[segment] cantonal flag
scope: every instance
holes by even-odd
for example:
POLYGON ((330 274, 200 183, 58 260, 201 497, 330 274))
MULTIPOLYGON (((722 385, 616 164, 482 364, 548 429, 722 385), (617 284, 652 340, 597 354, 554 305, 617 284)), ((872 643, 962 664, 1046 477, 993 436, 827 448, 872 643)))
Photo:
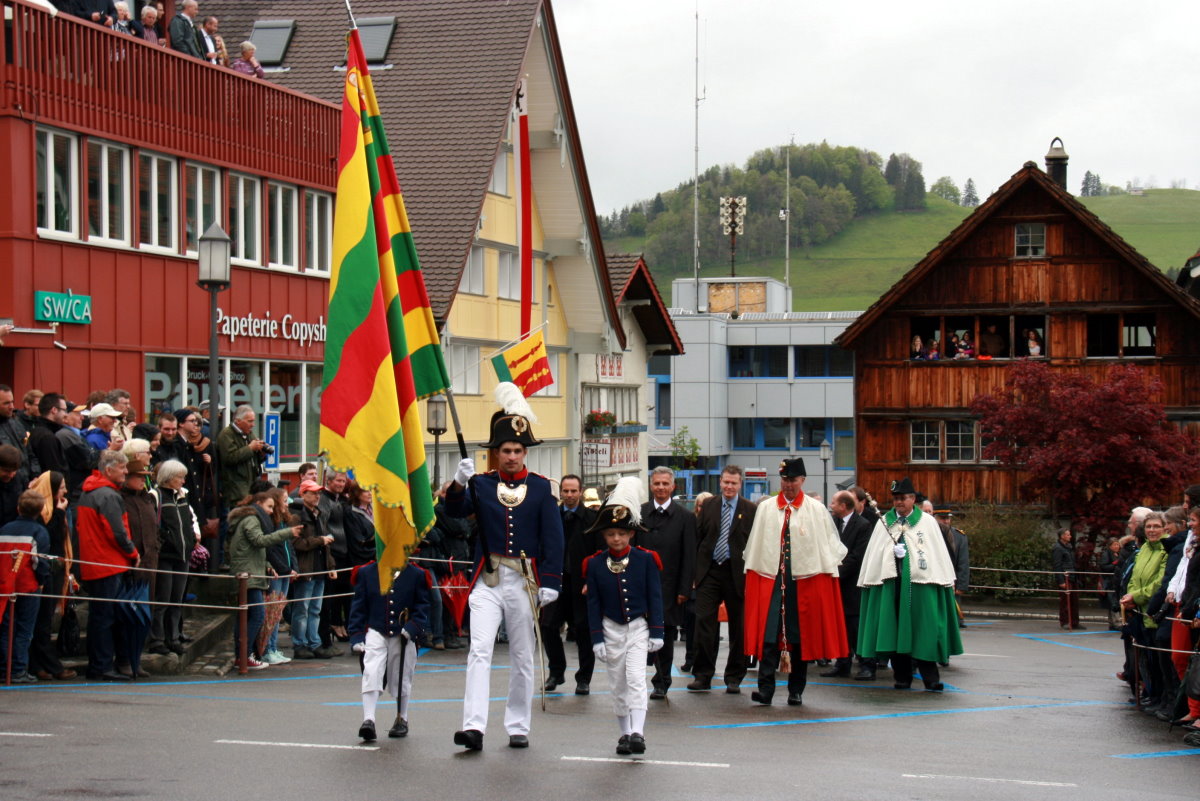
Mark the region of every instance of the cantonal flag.
POLYGON ((540 329, 516 345, 494 356, 492 362, 500 382, 512 382, 519 388, 524 396, 528 397, 542 388, 552 385, 554 381, 551 371, 543 335, 540 329))
POLYGON ((328 322, 321 415, 321 446, 336 469, 352 471, 360 486, 372 489, 381 592, 391 587, 391 572, 403 567, 408 556, 435 519, 417 400, 445 389, 449 382, 404 205, 389 152, 357 31, 350 32, 341 124, 328 322))

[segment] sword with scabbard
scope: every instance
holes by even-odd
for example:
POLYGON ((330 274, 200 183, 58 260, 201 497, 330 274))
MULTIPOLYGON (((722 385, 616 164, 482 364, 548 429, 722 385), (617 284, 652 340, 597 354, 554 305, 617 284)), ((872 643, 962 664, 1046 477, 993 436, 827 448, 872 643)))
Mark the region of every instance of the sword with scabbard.
POLYGON ((546 711, 546 682, 544 656, 544 649, 539 622, 538 588, 531 571, 526 553, 522 550, 520 554, 520 565, 525 584, 525 590, 530 602, 537 648, 537 661, 539 669, 541 707, 542 711, 546 711))

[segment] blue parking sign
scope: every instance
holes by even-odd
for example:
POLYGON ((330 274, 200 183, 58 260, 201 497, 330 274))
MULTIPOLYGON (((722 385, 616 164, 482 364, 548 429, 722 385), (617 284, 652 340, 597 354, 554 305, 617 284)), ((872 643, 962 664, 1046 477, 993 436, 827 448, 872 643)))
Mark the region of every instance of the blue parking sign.
POLYGON ((275 412, 268 412, 263 415, 263 438, 266 444, 274 450, 268 455, 264 465, 265 470, 278 470, 280 465, 280 457, 279 453, 280 443, 280 414, 275 412))

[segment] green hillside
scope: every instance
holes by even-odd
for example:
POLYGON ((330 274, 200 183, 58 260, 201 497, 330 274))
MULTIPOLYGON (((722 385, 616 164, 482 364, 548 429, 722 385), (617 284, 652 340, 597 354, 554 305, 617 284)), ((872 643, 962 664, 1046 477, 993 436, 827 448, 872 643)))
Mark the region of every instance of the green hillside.
MULTIPOLYGON (((855 219, 829 241, 806 249, 794 248, 791 254, 791 276, 795 310, 863 310, 873 303, 963 219, 971 211, 929 194, 926 212, 880 212, 855 219)), ((1080 199, 1095 213, 1155 265, 1171 276, 1200 246, 1200 191, 1173 189, 1147 190, 1143 196, 1121 195, 1080 199)), ((784 279, 784 261, 781 254, 769 259, 738 261, 738 276, 762 275, 784 279)), ((607 252, 641 252, 644 240, 635 236, 606 240, 607 252)), ((673 277, 649 264, 665 300, 670 304, 670 282, 673 277)), ((728 275, 728 261, 703 265, 702 276, 728 275)))

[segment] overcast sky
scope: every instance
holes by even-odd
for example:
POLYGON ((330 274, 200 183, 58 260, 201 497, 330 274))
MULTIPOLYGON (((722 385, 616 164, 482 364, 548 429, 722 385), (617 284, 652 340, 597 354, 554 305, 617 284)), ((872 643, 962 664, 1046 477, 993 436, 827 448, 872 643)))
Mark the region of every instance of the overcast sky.
MULTIPOLYGON (((802 0, 700 0, 700 166, 743 163, 753 151, 794 141, 859 146, 882 154, 907 152, 923 163, 927 185, 947 174, 960 186, 972 176, 983 199, 1031 158, 1041 165, 1052 137, 1061 137, 1070 156, 1069 186, 1077 195, 1085 169, 1099 173, 1104 183, 1187 181, 1188 188, 1200 188, 1200 119, 1197 84, 1200 61, 1200 4, 1190 0, 1052 0, 954 1, 835 0, 819 3, 802 0)), ((554 0, 554 9, 597 212, 605 213, 690 179, 693 173, 695 0, 554 0)))

